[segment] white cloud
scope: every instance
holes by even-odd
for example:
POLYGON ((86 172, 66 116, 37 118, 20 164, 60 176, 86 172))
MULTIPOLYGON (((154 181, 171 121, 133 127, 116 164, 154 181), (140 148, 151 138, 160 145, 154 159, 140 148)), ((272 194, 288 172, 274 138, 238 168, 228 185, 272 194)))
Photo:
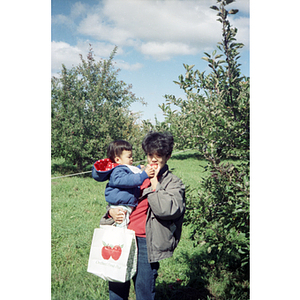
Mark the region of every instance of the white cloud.
POLYGON ((57 25, 61 25, 66 26, 70 28, 75 30, 76 28, 76 26, 74 22, 69 16, 65 16, 65 15, 60 14, 58 15, 52 16, 52 24, 57 25))
POLYGON ((249 4, 249 0, 241 0, 234 2, 230 5, 230 9, 231 8, 239 9, 239 12, 245 14, 249 14, 250 8, 249 4))
MULTIPOLYGON (((89 44, 93 45, 92 46, 92 50, 97 59, 104 59, 109 58, 109 57, 115 46, 115 45, 103 42, 92 42, 88 40, 80 40, 77 44, 77 46, 83 51, 81 52, 85 58, 90 48, 89 44)), ((123 53, 123 49, 120 47, 118 47, 117 52, 118 54, 122 54, 123 53)))
MULTIPOLYGON (((92 32, 96 32, 102 37, 105 35, 111 42, 116 39, 125 46, 128 39, 136 39, 143 43, 154 42, 168 42, 202 44, 206 46, 216 39, 214 36, 219 36, 220 26, 215 20, 215 12, 209 9, 210 1, 205 0, 200 2, 194 1, 182 1, 178 0, 168 1, 141 1, 131 0, 123 1, 107 0, 104 5, 102 15, 102 22, 92 23, 94 26, 85 27, 85 33, 92 32), (109 24, 113 24, 115 31, 111 31, 111 25, 106 26, 103 20, 108 20, 109 24), (122 39, 118 38, 122 34, 122 39)), ((99 15, 97 20, 101 21, 99 15)))
POLYGON ((132 65, 127 62, 118 60, 116 60, 116 67, 121 69, 122 70, 128 70, 133 71, 141 69, 143 66, 143 64, 139 63, 132 64, 132 65))
MULTIPOLYGON (((208 7, 214 4, 211 0, 191 1, 174 0, 170 1, 140 0, 106 0, 98 2, 99 4, 91 7, 78 1, 73 5, 69 16, 64 16, 60 15, 54 16, 52 22, 58 24, 63 24, 71 28, 76 24, 76 31, 80 34, 100 42, 98 47, 92 42, 94 48, 110 45, 118 45, 118 55, 124 52, 127 47, 131 47, 148 57, 158 60, 166 60, 176 55, 180 55, 195 54, 215 49, 216 45, 221 39, 221 23, 217 22, 216 12, 208 7)), ((238 28, 238 41, 244 43, 247 48, 249 44, 249 18, 235 16, 231 18, 232 24, 238 28)), ((232 3, 228 8, 238 8, 244 14, 249 14, 249 0, 242 0, 237 2, 232 3)), ((74 54, 75 49, 69 50, 74 54)))
MULTIPOLYGON (((99 40, 103 40, 115 44, 122 46, 133 46, 142 53, 158 60, 167 59, 175 55, 195 54, 195 48, 199 52, 214 48, 217 42, 221 40, 221 25, 217 20, 216 12, 209 8, 212 4, 211 0, 195 1, 183 1, 179 0, 167 1, 154 1, 128 0, 124 1, 114 0, 107 0, 103 2, 101 7, 92 14, 87 15, 78 26, 78 31, 99 40), (175 49, 169 45, 175 44, 175 49)), ((249 30, 248 19, 244 17, 243 21, 237 21, 240 33, 248 36, 249 30)), ((246 13, 249 8, 248 1, 244 0, 238 7, 246 13)))
POLYGON ((90 10, 89 6, 80 2, 77 2, 72 5, 70 15, 67 16, 65 15, 60 14, 52 16, 52 24, 54 24, 66 26, 76 31, 77 26, 75 20, 80 17, 85 17, 87 12, 90 10))
POLYGON ((68 44, 64 42, 58 42, 52 41, 51 46, 51 56, 52 70, 60 70, 63 62, 64 65, 68 68, 72 67, 72 65, 77 65, 80 61, 79 53, 80 55, 81 53, 81 49, 80 49, 76 46, 71 46, 68 44))
MULTIPOLYGON (((62 66, 62 63, 68 68, 79 65, 81 61, 79 55, 82 54, 84 59, 89 51, 89 40, 85 41, 79 41, 76 46, 72 46, 67 43, 63 42, 58 42, 52 41, 51 46, 51 50, 52 60, 51 58, 52 66, 52 76, 57 76, 57 72, 61 70, 62 66)), ((92 44, 92 50, 95 56, 95 60, 104 59, 108 59, 111 53, 114 48, 114 45, 98 42, 92 44)), ((115 60, 117 67, 122 69, 129 70, 137 70, 143 67, 143 65, 139 63, 132 64, 119 60, 115 60)), ((122 54, 123 52, 122 48, 118 48, 116 53, 122 54)))
POLYGON ((71 12, 70 16, 72 19, 75 18, 79 17, 85 14, 89 10, 89 6, 85 4, 83 4, 80 2, 76 2, 71 8, 71 12))
POLYGON ((230 20, 232 26, 237 28, 238 30, 237 34, 236 36, 237 42, 240 42, 244 44, 246 48, 249 48, 249 19, 244 17, 243 18, 239 18, 230 20))
POLYGON ((105 41, 118 45, 122 45, 126 44, 126 40, 131 37, 131 34, 127 31, 121 28, 122 27, 117 27, 109 25, 105 22, 103 20, 100 15, 96 14, 90 14, 79 24, 78 29, 78 33, 86 35, 92 37, 98 40, 105 41))
POLYGON ((156 59, 161 61, 170 59, 173 55, 185 55, 196 54, 198 50, 186 44, 182 43, 177 43, 167 42, 163 43, 153 42, 149 42, 141 45, 140 50, 144 55, 150 56, 156 59))

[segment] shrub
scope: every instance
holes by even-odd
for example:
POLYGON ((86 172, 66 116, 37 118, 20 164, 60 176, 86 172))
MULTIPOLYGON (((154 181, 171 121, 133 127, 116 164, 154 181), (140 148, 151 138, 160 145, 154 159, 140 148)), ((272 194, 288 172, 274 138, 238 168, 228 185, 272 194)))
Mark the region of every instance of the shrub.
MULTIPOLYGON (((140 129, 137 123, 138 115, 130 112, 129 109, 130 104, 136 101, 141 101, 130 90, 132 85, 127 85, 122 81, 117 80, 117 74, 119 70, 114 70, 113 61, 117 48, 115 47, 108 60, 100 60, 96 62, 91 48, 86 60, 81 56, 81 64, 68 70, 63 64, 62 66, 61 77, 52 77, 51 104, 52 130, 51 134, 51 150, 53 158, 64 157, 67 163, 75 164, 79 170, 83 170, 85 166, 106 155, 106 148, 109 142, 115 139, 125 139, 134 144, 136 142, 135 137, 140 135, 140 129)), ((140 152, 136 153, 140 156, 140 152)))

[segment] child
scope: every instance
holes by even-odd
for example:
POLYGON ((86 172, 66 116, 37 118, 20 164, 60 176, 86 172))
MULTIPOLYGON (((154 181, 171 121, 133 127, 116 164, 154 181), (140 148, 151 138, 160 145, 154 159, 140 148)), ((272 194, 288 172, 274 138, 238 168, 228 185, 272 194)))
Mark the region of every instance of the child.
POLYGON ((129 216, 133 208, 137 206, 140 192, 140 187, 145 179, 153 177, 155 172, 149 165, 143 170, 137 167, 132 166, 133 161, 132 154, 132 147, 129 142, 122 140, 117 140, 110 143, 107 150, 107 157, 109 158, 99 160, 93 164, 92 177, 98 181, 104 181, 109 180, 105 190, 105 198, 111 208, 115 208, 117 206, 121 206, 122 209, 128 213, 124 214, 124 220, 121 224, 115 223, 116 226, 121 227, 127 226, 129 222, 129 216))

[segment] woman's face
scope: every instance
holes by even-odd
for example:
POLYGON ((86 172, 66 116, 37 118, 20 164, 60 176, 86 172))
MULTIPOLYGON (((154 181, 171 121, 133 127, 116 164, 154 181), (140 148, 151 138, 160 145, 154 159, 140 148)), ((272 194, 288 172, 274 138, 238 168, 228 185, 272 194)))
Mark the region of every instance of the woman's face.
POLYGON ((148 164, 152 165, 156 165, 161 169, 163 168, 170 157, 171 156, 160 156, 157 154, 147 154, 147 160, 148 164))

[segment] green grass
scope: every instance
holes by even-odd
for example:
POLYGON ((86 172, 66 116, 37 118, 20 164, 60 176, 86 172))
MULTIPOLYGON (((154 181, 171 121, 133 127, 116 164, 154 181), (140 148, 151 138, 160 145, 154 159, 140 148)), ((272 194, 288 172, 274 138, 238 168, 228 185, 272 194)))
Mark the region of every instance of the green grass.
MULTIPOLYGON (((52 300, 70 300, 109 299, 108 292, 108 283, 96 276, 87 272, 87 267, 91 242, 94 228, 98 227, 101 216, 105 213, 106 202, 104 198, 105 183, 96 182, 89 174, 83 177, 78 176, 54 179, 52 181, 52 300)), ((181 240, 172 258, 166 259, 160 262, 159 275, 157 281, 157 300, 215 299, 210 292, 219 289, 222 283, 216 283, 207 278, 207 270, 201 266, 206 256, 206 251, 200 247, 194 248, 193 243, 190 239, 190 227, 184 226, 181 240)), ((185 185, 195 189, 200 184, 201 178, 205 176, 204 169, 206 162, 197 156, 196 152, 190 152, 176 154, 169 160, 168 164, 173 173, 182 179, 185 185)), ((63 160, 52 161, 52 177, 59 176, 59 169, 67 167, 63 160)), ((135 299, 133 285, 130 292, 130 299, 135 299)))
POLYGON ((94 228, 99 226, 100 217, 104 213, 106 204, 102 196, 104 193, 105 184, 97 182, 91 178, 68 177, 59 179, 52 180, 52 299, 105 299, 106 283, 86 272, 90 246, 94 228), (100 290, 103 295, 100 296, 100 290))

